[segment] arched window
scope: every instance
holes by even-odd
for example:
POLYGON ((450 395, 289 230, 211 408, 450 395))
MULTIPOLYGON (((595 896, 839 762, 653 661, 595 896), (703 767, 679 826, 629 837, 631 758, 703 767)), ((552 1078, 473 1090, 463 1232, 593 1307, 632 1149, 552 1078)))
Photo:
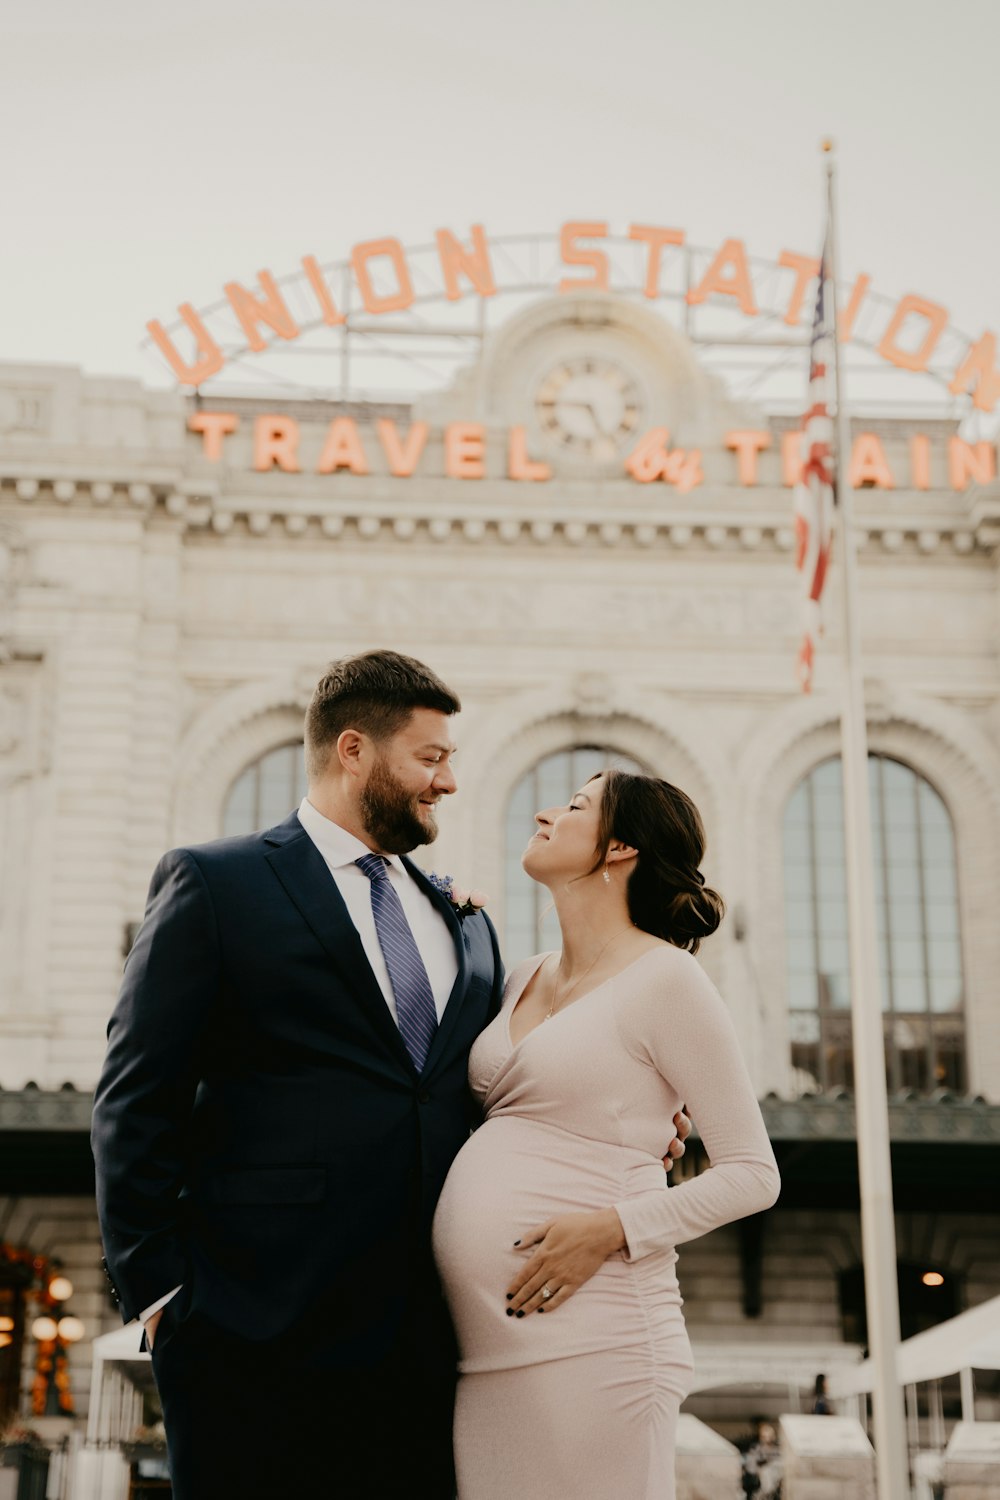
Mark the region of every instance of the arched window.
MULTIPOLYGON (((942 1086, 961 1093, 966 1089, 963 976, 954 834, 949 814, 936 789, 909 767, 886 756, 869 755, 877 920, 889 1089, 929 1092, 942 1086)), ((787 804, 784 822, 785 905, 792 1061, 803 1092, 853 1086, 846 875, 841 761, 837 757, 819 764, 798 786, 787 804)))
MULTIPOLYGON (((935 1260, 916 1262, 900 1259, 897 1268, 901 1339, 906 1340, 955 1316, 963 1309, 962 1277, 947 1267, 942 1269, 935 1260)), ((867 1345, 868 1335, 863 1265, 858 1264, 841 1272, 839 1276, 839 1297, 844 1342, 867 1345)))
POLYGON ((506 819, 506 856, 505 879, 506 890, 505 959, 508 969, 529 955, 559 946, 558 925, 547 889, 531 880, 521 868, 521 854, 535 829, 534 814, 541 809, 568 803, 574 792, 592 775, 610 767, 639 773, 647 769, 631 758, 607 746, 583 745, 562 750, 544 757, 517 783, 510 797, 506 819))
POLYGON ((226 802, 223 820, 223 836, 231 836, 265 830, 274 826, 297 808, 306 790, 306 775, 304 766, 302 741, 282 745, 270 751, 243 771, 232 786, 226 802))

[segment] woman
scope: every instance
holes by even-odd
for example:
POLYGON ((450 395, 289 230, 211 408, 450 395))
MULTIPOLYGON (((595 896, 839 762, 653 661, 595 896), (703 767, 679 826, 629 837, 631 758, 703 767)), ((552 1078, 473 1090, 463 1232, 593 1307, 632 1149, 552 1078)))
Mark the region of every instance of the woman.
POLYGON ((530 958, 510 973, 500 1016, 479 1037, 470 1057, 470 1081, 486 1119, 459 1154, 446 1182, 434 1223, 435 1252, 461 1347, 455 1433, 460 1500, 672 1500, 676 1417, 693 1372, 675 1272, 675 1245, 773 1204, 779 1175, 725 1004, 692 955, 721 919, 724 904, 698 871, 705 843, 700 815, 684 792, 656 778, 609 771, 593 779, 565 806, 542 811, 522 861, 527 874, 550 889, 559 916, 563 950, 530 958), (660 1154, 682 1100, 696 1122, 713 1168, 667 1192, 660 1154))

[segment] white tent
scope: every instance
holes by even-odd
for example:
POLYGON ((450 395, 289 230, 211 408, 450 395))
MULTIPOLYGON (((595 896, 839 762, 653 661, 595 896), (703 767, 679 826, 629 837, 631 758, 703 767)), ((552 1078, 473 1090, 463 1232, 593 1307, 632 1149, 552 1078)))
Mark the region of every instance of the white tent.
MULTIPOLYGON (((902 1386, 911 1385, 959 1373, 962 1377, 963 1420, 973 1421, 971 1371, 975 1369, 1000 1369, 1000 1295, 901 1343, 897 1351, 897 1379, 902 1386)), ((830 1396, 837 1397, 871 1391, 873 1382, 872 1362, 869 1358, 855 1368, 841 1368, 830 1376, 828 1386, 830 1396)))
POLYGON ((150 1355, 139 1352, 143 1328, 136 1322, 95 1338, 92 1345, 93 1364, 87 1438, 89 1443, 113 1443, 129 1438, 141 1419, 143 1392, 153 1390, 153 1381, 150 1355))

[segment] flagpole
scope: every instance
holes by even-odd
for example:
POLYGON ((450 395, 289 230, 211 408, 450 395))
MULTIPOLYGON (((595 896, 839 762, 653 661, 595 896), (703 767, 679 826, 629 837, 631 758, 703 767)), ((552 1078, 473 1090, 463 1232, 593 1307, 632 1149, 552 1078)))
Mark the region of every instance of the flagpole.
POLYGON ((869 1348, 873 1366, 873 1411, 878 1500, 908 1500, 910 1489, 902 1388, 897 1379, 896 1354, 900 1339, 897 1273, 883 1029, 877 947, 871 813, 852 490, 848 480, 850 456, 849 422, 843 387, 837 319, 838 253, 835 211, 835 167, 832 142, 825 143, 828 209, 828 272, 831 291, 836 412, 834 465, 843 592, 843 685, 841 731, 850 945, 850 977, 854 1074, 864 1276, 869 1348))

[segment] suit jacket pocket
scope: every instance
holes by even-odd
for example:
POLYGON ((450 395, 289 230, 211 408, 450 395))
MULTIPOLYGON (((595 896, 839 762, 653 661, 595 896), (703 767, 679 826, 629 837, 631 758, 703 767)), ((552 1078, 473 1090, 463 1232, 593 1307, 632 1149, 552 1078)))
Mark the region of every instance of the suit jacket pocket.
POLYGON ((223 1204, 314 1204, 324 1201, 326 1186, 326 1172, 323 1166, 263 1166, 234 1169, 207 1179, 201 1184, 198 1196, 207 1201, 223 1204))

